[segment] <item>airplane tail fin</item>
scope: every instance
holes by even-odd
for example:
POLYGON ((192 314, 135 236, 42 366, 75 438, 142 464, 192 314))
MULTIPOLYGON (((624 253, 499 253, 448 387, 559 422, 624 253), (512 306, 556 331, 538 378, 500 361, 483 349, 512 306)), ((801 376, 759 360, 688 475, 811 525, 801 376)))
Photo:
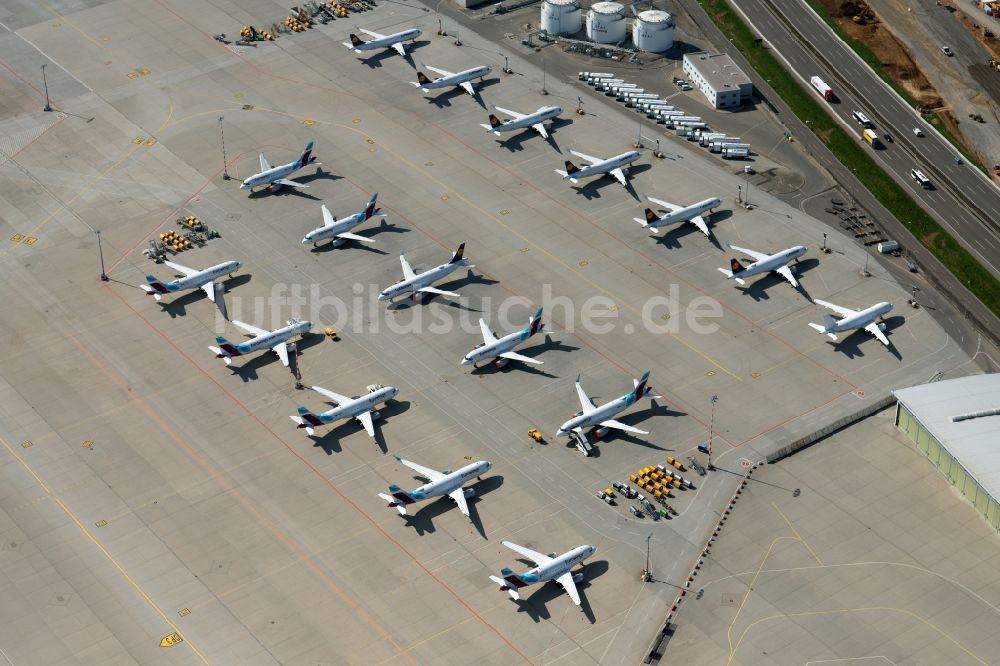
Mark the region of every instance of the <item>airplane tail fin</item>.
POLYGON ((536 334, 544 329, 544 323, 541 322, 541 316, 544 309, 540 307, 534 315, 529 320, 529 336, 536 334))
POLYGON ((491 576, 490 579, 500 585, 499 591, 507 591, 510 596, 515 600, 520 600, 518 589, 526 585, 510 568, 505 568, 501 570, 501 577, 491 576))
POLYGON ((400 515, 406 515, 406 505, 414 503, 414 499, 397 485, 389 485, 389 494, 381 493, 378 495, 388 502, 388 506, 396 508, 400 515))
POLYGON ((462 242, 454 253, 449 263, 453 264, 463 262, 463 258, 465 246, 465 242, 462 242))
POLYGON ((731 270, 733 275, 737 275, 741 272, 745 270, 744 266, 735 258, 731 258, 731 270))
POLYGON ((489 114, 489 122, 490 128, 494 129, 502 125, 502 123, 495 114, 489 114))
POLYGON ((420 85, 425 85, 432 81, 425 75, 424 75, 422 71, 417 71, 417 80, 420 85))
POLYGON ((297 163, 299 167, 307 165, 315 161, 315 157, 310 155, 313 148, 313 143, 311 140, 307 145, 304 151, 300 157, 297 163))
POLYGON ((369 219, 380 212, 380 210, 377 206, 377 202, 378 192, 375 192, 372 196, 365 210, 365 220, 369 219))
POLYGON ((364 40, 360 39, 356 34, 352 33, 349 36, 351 43, 355 47, 365 43, 364 40))
POLYGON ((565 168, 567 175, 571 175, 580 171, 579 167, 578 167, 570 161, 566 159, 565 164, 565 168))
POLYGON ((146 275, 147 285, 141 285, 142 289, 149 295, 153 296, 155 300, 160 301, 162 294, 169 293, 169 289, 153 275, 146 275))
POLYGON ((639 380, 634 380, 635 384, 633 395, 636 400, 640 399, 648 394, 652 394, 653 390, 651 386, 647 386, 648 379, 651 371, 646 371, 639 380))
POLYGON ((238 349, 221 336, 217 336, 216 339, 217 346, 210 346, 209 349, 213 351, 217 358, 222 358, 227 366, 231 363, 232 357, 243 355, 238 349))
POLYGON ((317 426, 322 425, 323 421, 308 409, 300 406, 298 409, 298 416, 290 416, 291 420, 297 423, 297 428, 305 429, 308 435, 313 435, 315 431, 314 428, 317 426))

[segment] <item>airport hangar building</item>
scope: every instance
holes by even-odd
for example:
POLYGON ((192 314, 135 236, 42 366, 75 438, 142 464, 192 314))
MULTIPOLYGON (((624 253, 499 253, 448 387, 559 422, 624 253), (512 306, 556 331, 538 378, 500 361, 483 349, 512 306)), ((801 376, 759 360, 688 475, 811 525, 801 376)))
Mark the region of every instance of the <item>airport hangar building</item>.
POLYGON ((892 391, 897 400, 896 424, 976 508, 995 529, 1000 530, 1000 374, 983 374, 921 385, 892 391))

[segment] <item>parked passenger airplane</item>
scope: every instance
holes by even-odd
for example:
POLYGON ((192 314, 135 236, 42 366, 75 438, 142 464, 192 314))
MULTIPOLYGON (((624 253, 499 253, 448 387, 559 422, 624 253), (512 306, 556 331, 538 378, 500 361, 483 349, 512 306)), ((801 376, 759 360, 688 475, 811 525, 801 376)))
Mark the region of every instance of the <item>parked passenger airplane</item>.
POLYGON ((718 268, 728 279, 732 279, 741 285, 745 284, 745 278, 762 273, 775 272, 788 281, 793 287, 798 288, 799 284, 793 275, 791 268, 787 265, 791 260, 796 260, 808 251, 804 246, 796 246, 774 254, 759 253, 752 250, 730 245, 731 249, 748 254, 757 261, 745 267, 735 258, 731 258, 731 270, 718 268))
POLYGON ((308 186, 286 178, 290 174, 301 168, 310 164, 320 164, 312 154, 313 142, 309 142, 299 159, 285 165, 272 167, 262 152, 259 156, 261 172, 251 176, 242 182, 239 189, 251 189, 260 186, 268 186, 269 190, 275 190, 284 185, 300 188, 304 188, 308 186))
POLYGON ((525 114, 495 106, 496 110, 514 118, 507 121, 500 121, 495 114, 489 114, 489 124, 480 124, 484 128, 498 137, 504 132, 512 131, 531 127, 545 139, 549 138, 543 122, 558 116, 562 113, 562 108, 555 106, 545 106, 530 114, 525 114))
POLYGON ((432 70, 442 76, 432 81, 420 71, 417 72, 417 82, 410 83, 425 93, 431 90, 455 86, 461 87, 470 95, 475 97, 475 91, 471 81, 477 78, 481 80, 493 70, 488 66, 478 66, 455 73, 429 66, 423 65, 426 69, 432 70))
POLYGON ((579 374, 575 386, 581 406, 581 411, 576 413, 573 417, 562 425, 556 433, 556 436, 562 436, 574 431, 581 432, 588 427, 601 426, 596 433, 598 437, 604 436, 608 428, 613 428, 636 434, 649 434, 649 433, 612 419, 613 417, 645 396, 655 400, 662 397, 654 394, 652 387, 647 387, 647 383, 650 372, 646 371, 639 380, 634 380, 635 387, 633 391, 598 408, 588 396, 582 387, 579 374))
POLYGON ((543 362, 530 357, 515 353, 512 350, 524 341, 544 329, 544 324, 540 320, 543 308, 539 308, 535 315, 529 319, 527 327, 497 340, 483 318, 479 321, 484 342, 477 346, 462 359, 461 365, 473 364, 475 368, 479 362, 486 359, 494 359, 497 369, 502 368, 510 359, 533 364, 542 364, 543 362))
POLYGON ((200 271, 193 269, 165 260, 164 264, 183 274, 185 276, 166 283, 161 282, 154 275, 146 275, 147 284, 140 286, 149 295, 159 302, 164 294, 199 288, 203 290, 211 301, 216 302, 216 285, 215 280, 227 274, 231 277, 233 273, 241 267, 241 263, 237 261, 227 261, 200 271))
POLYGON ((426 294, 435 294, 456 297, 460 297, 458 293, 445 291, 429 286, 448 275, 458 268, 463 267, 474 268, 463 257, 465 245, 463 241, 455 252, 449 262, 430 269, 418 275, 411 268, 404 255, 400 255, 404 279, 382 291, 378 296, 378 300, 390 300, 401 293, 410 292, 410 297, 414 298, 417 293, 426 294))
POLYGON ((298 407, 298 415, 289 417, 296 423, 298 428, 304 428, 309 435, 313 435, 316 427, 343 419, 353 418, 360 422, 370 437, 375 438, 373 419, 379 415, 372 410, 378 405, 394 398, 399 393, 396 387, 375 384, 367 387, 369 393, 360 397, 348 397, 318 386, 310 387, 336 403, 336 407, 318 414, 314 414, 305 407, 298 407))
POLYGON ((368 243, 375 243, 374 239, 350 233, 351 229, 374 217, 386 217, 376 206, 378 194, 376 191, 372 196, 365 209, 339 221, 330 212, 326 205, 321 206, 324 222, 324 226, 315 229, 307 233, 302 242, 303 244, 311 242, 315 245, 321 240, 330 239, 333 247, 340 247, 349 240, 353 240, 368 243))
POLYGON ((593 157, 571 150, 569 152, 578 157, 591 163, 589 166, 578 167, 568 160, 565 161, 565 170, 554 170, 559 174, 573 183, 577 183, 578 179, 596 175, 610 174, 623 186, 627 186, 626 176, 622 167, 629 165, 641 156, 638 151, 631 151, 606 159, 593 157))
POLYGON ((375 38, 366 42, 362 40, 354 33, 349 34, 350 42, 342 44, 357 53, 387 48, 393 48, 396 52, 405 57, 406 53, 403 42, 414 40, 422 35, 421 29, 413 28, 388 35, 383 35, 375 32, 356 27, 358 31, 375 38))
POLYGON ((829 314, 824 314, 824 324, 809 323, 809 326, 836 341, 837 337, 834 333, 857 329, 862 329, 875 337, 885 346, 889 346, 890 342, 883 332, 886 324, 875 321, 893 309, 890 302, 881 302, 864 310, 851 310, 816 298, 815 303, 832 310, 842 317, 839 321, 829 314))
POLYGON ((217 358, 222 358, 227 366, 232 363, 232 357, 245 355, 268 348, 276 353, 285 367, 289 366, 289 359, 288 352, 297 350, 295 344, 287 341, 297 335, 302 335, 310 330, 312 326, 311 321, 298 321, 290 318, 285 327, 269 331, 235 320, 232 323, 253 337, 247 341, 235 344, 230 343, 222 336, 215 337, 217 345, 208 348, 215 353, 217 358))
POLYGON ((683 207, 647 196, 649 201, 668 210, 666 214, 658 216, 649 208, 645 208, 645 219, 635 218, 633 219, 654 234, 658 233, 663 227, 689 221, 706 235, 710 237, 710 231, 703 215, 706 211, 710 213, 713 209, 721 204, 721 200, 717 198, 710 198, 689 206, 683 207))
POLYGON ((401 515, 406 515, 406 506, 422 500, 447 495, 455 502, 463 515, 470 516, 469 509, 466 500, 475 496, 475 490, 471 488, 463 489, 462 485, 473 477, 478 477, 491 469, 493 463, 486 461, 478 461, 465 466, 453 472, 449 471, 439 472, 396 456, 396 460, 427 478, 429 482, 409 492, 404 491, 397 485, 389 485, 389 494, 380 493, 379 497, 387 501, 389 507, 395 507, 401 515))
POLYGON ((511 549, 534 563, 535 567, 521 574, 516 574, 509 568, 502 569, 501 577, 489 576, 492 580, 500 585, 500 591, 507 591, 514 600, 520 600, 519 590, 523 587, 554 580, 564 589, 578 607, 582 604, 576 584, 583 581, 583 572, 573 574, 571 570, 577 564, 581 563, 596 552, 597 548, 589 545, 582 545, 561 555, 545 555, 507 541, 502 541, 503 545, 511 549))

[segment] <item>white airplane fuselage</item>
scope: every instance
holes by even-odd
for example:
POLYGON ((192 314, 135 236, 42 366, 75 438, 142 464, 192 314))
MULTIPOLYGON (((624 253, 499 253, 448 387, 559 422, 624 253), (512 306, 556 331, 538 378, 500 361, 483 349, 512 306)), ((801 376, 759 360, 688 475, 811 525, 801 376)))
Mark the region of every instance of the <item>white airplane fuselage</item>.
POLYGON ((612 418, 636 402, 637 398, 633 391, 623 396, 597 408, 593 411, 575 416, 563 424, 556 433, 557 436, 564 436, 575 430, 580 430, 599 425, 602 422, 612 418))
POLYGON ((795 246, 748 265, 734 277, 744 278, 763 273, 771 272, 785 265, 803 255, 807 252, 807 248, 803 246, 795 246))
POLYGON ((266 171, 259 173, 248 178, 240 185, 240 189, 251 189, 259 186, 270 185, 275 181, 283 179, 301 167, 297 160, 285 165, 273 167, 266 171))
POLYGON ((323 423, 330 423, 344 419, 353 418, 363 413, 372 411, 376 406, 393 398, 398 394, 399 389, 391 386, 386 386, 316 415, 323 423))
POLYGON ((444 496, 463 486, 467 481, 488 471, 492 468, 492 463, 487 461, 477 461, 448 474, 443 478, 423 485, 414 490, 406 493, 415 500, 423 500, 438 496, 444 496))
POLYGON ((466 355, 461 362, 462 365, 476 364, 481 361, 497 358, 502 354, 511 351, 532 335, 530 327, 507 335, 490 344, 483 344, 475 348, 466 355))
POLYGON ((379 38, 353 45, 347 45, 353 50, 358 53, 366 51, 388 48, 392 48, 394 44, 412 40, 420 37, 422 33, 420 29, 413 28, 379 38))
POLYGON ((630 164, 642 156, 638 151, 629 151, 597 163, 585 167, 581 167, 575 172, 564 177, 572 180, 592 176, 606 174, 614 169, 623 167, 630 164))
POLYGON ((312 322, 308 321, 290 321, 286 326, 233 346, 242 354, 246 354, 265 349, 270 349, 283 342, 287 342, 296 335, 301 335, 309 331, 312 326, 312 322))
POLYGON ((721 200, 718 198, 710 198, 671 213, 667 213, 655 221, 647 225, 651 230, 655 230, 659 228, 689 221, 693 218, 713 209, 721 205, 721 200))
POLYGON ((588 545, 582 545, 555 558, 547 563, 533 568, 518 576, 527 584, 541 583, 556 579, 568 572, 575 566, 581 563, 596 552, 596 547, 588 545))
POLYGON ((467 260, 463 259, 454 263, 449 262, 430 269, 417 275, 410 279, 401 281, 383 290, 378 296, 378 300, 389 300, 401 294, 409 292, 414 294, 419 289, 433 285, 437 281, 447 276, 457 269, 468 265, 467 260))
POLYGON ((863 328, 874 322, 877 318, 886 314, 894 308, 890 302, 881 302, 852 315, 840 319, 833 327, 827 327, 827 332, 841 332, 858 328, 863 328))
POLYGON ((519 119, 506 121, 494 128, 488 130, 497 135, 503 132, 512 131, 527 128, 531 128, 537 124, 558 116, 563 112, 563 108, 556 106, 547 106, 539 109, 535 112, 519 119))
POLYGON ((453 86, 457 86, 463 83, 472 81, 477 78, 481 78, 491 73, 492 69, 488 66, 479 66, 420 84, 420 89, 424 91, 443 88, 453 86))
POLYGON ((171 292, 199 288, 225 275, 231 274, 241 267, 240 261, 227 261, 186 277, 176 279, 163 285, 171 292))

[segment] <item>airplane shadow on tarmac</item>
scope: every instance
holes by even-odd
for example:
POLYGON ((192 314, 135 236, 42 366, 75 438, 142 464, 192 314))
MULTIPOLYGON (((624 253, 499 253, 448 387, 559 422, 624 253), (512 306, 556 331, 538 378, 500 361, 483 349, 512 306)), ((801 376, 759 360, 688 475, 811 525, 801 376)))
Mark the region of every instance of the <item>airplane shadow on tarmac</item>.
MULTIPOLYGON (((449 511, 454 511, 461 515, 453 500, 448 497, 440 497, 427 503, 414 513, 401 516, 406 522, 407 527, 412 527, 419 536, 437 531, 432 520, 449 511)), ((475 496, 467 499, 470 515, 470 520, 483 539, 488 539, 476 506, 479 498, 492 492, 504 484, 504 479, 503 475, 491 475, 467 487, 475 489, 475 496)), ((415 474, 414 478, 421 479, 426 479, 415 474)))
MULTIPOLYGON (((768 292, 771 287, 781 284, 788 288, 793 288, 782 276, 770 271, 767 275, 756 275, 749 278, 747 285, 741 287, 737 284, 736 288, 744 294, 749 296, 756 301, 770 300, 768 292)), ((794 267, 794 275, 799 282, 799 289, 794 289, 812 303, 812 299, 801 281, 801 276, 806 272, 818 266, 820 260, 813 258, 809 258, 787 264, 794 267)), ((753 263, 752 258, 745 263, 753 263)))
MULTIPOLYGON (((496 139, 497 144, 512 153, 524 150, 524 142, 534 139, 541 139, 541 137, 532 127, 528 127, 521 130, 515 131, 511 134, 503 138, 496 139)), ((551 145, 559 154, 563 152, 557 143, 555 135, 559 129, 573 123, 573 119, 554 118, 547 122, 547 127, 548 139, 544 140, 551 145)))
MULTIPOLYGON (((883 350, 895 357, 898 361, 902 361, 901 355, 894 345, 886 347, 873 336, 862 329, 855 329, 854 331, 836 341, 827 339, 826 343, 836 351, 844 354, 850 359, 866 356, 861 349, 861 344, 872 345, 872 349, 879 352, 883 350)), ((891 332, 905 323, 905 317, 898 315, 883 318, 886 328, 883 332, 889 339, 892 344, 891 332)))
MULTIPOLYGON (((450 89, 447 89, 433 96, 426 96, 428 103, 433 104, 439 108, 442 109, 452 106, 452 99, 456 98, 460 95, 467 95, 466 90, 458 85, 450 89)), ((480 90, 500 83, 500 79, 495 77, 473 83, 475 93, 474 98, 477 104, 484 109, 487 109, 486 105, 481 96, 480 90)), ((433 90, 426 95, 433 95, 433 90)))
MULTIPOLYGON (((188 305, 199 300, 203 299, 211 304, 204 292, 200 289, 195 289, 185 293, 171 301, 159 301, 158 303, 162 310, 167 313, 173 318, 186 316, 188 305)), ((252 273, 242 273, 222 281, 222 283, 226 288, 226 295, 233 288, 246 284, 251 280, 252 273)))
MULTIPOLYGON (((380 51, 376 52, 366 57, 359 58, 360 62, 372 69, 377 69, 382 67, 382 61, 391 57, 396 57, 400 54, 390 47, 380 51)), ((412 69, 416 70, 416 66, 411 54, 415 50, 431 43, 427 40, 415 40, 405 44, 405 49, 406 55, 402 57, 412 69)))
MULTIPOLYGON (((680 239, 692 235, 699 236, 703 235, 700 230, 689 222, 684 222, 666 228, 653 238, 657 243, 669 249, 677 249, 682 247, 680 239)), ((706 222, 711 233, 707 240, 717 249, 721 252, 725 251, 715 233, 715 228, 718 223, 732 217, 732 211, 722 210, 712 214, 706 222)))
MULTIPOLYGON (((340 441, 342 437, 358 434, 357 440, 371 440, 360 423, 356 419, 352 418, 334 424, 325 434, 309 436, 313 443, 314 448, 320 448, 328 455, 342 452, 343 448, 340 441)), ((383 455, 389 451, 381 427, 381 423, 399 414, 406 412, 410 407, 410 401, 400 401, 394 399, 386 402, 379 410, 380 418, 374 421, 374 443, 383 455)), ((318 413, 334 406, 333 402, 327 402, 328 407, 313 412, 318 413)))
MULTIPOLYGON (((561 603, 560 599, 569 604, 573 603, 560 585, 554 581, 548 581, 527 597, 522 596, 520 601, 512 600, 518 607, 518 612, 524 612, 536 623, 552 619, 547 607, 549 602, 561 603)), ((596 624, 596 618, 584 592, 589 587, 590 581, 601 576, 609 570, 608 562, 604 560, 589 562, 574 570, 574 574, 581 571, 584 575, 584 580, 576 584, 581 600, 580 609, 591 624, 596 624)), ((521 558, 517 559, 530 567, 535 565, 531 561, 521 558)))

